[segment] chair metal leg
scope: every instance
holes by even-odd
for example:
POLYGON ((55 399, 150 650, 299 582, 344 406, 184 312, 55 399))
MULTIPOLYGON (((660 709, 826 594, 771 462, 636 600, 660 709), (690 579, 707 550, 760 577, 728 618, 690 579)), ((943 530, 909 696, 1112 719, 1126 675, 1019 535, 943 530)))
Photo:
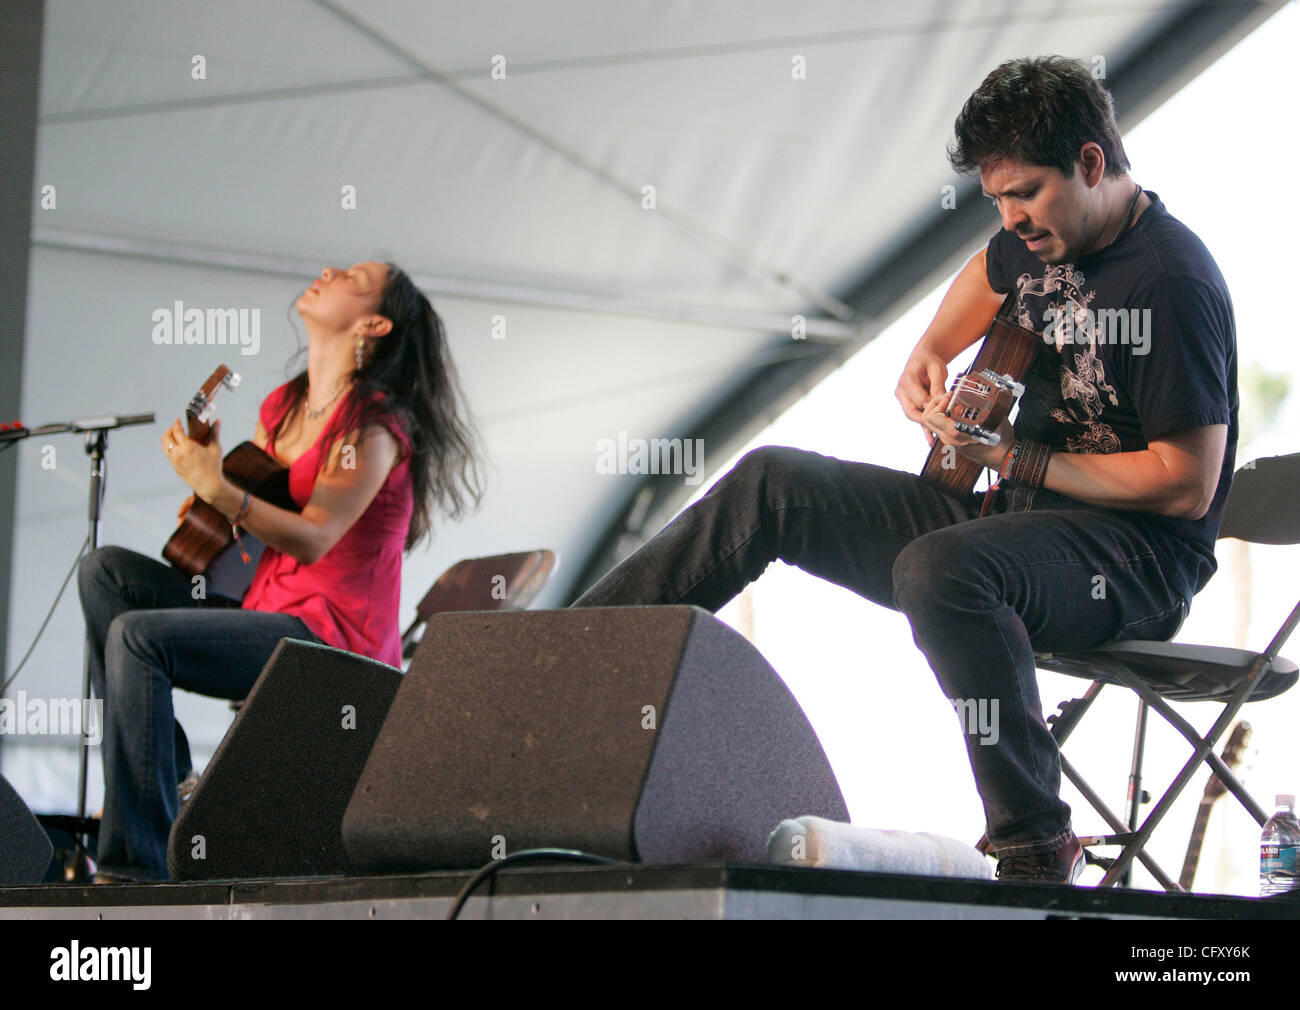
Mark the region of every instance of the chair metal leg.
MULTIPOLYGON (((1069 780, 1118 835, 1127 838, 1132 836, 1124 831, 1125 824, 1104 802, 1082 777, 1063 754, 1061 758, 1063 772, 1069 780)), ((1181 892, 1182 888, 1168 876, 1149 854, 1142 850, 1137 853, 1137 857, 1157 881, 1168 891, 1181 892)), ((1110 886, 1104 879, 1098 886, 1110 886)))
MULTIPOLYGON (((1271 660, 1265 653, 1226 703, 1211 729, 1203 736, 1161 697, 1120 662, 1104 663, 1105 668, 1117 681, 1135 692, 1140 701, 1127 799, 1128 831, 1124 831, 1125 825, 1104 803, 1061 754, 1063 772, 1117 835, 1128 840, 1097 886, 1130 885, 1132 860, 1138 859, 1168 892, 1184 891, 1146 854, 1144 845, 1202 764, 1207 764, 1261 826, 1268 816, 1213 749, 1261 679, 1271 660), (1146 725, 1150 709, 1154 709, 1189 742, 1194 752, 1139 828, 1139 807, 1143 800, 1141 773, 1144 754, 1146 725)), ((1062 703, 1060 716, 1049 717, 1058 747, 1062 745, 1100 692, 1104 682, 1095 680, 1082 697, 1062 703)), ((984 853, 990 849, 986 835, 975 846, 984 853)))
POLYGON ((1137 831, 1135 837, 1122 851, 1099 885, 1110 886, 1116 882, 1138 852, 1142 851, 1148 839, 1195 773, 1207 761, 1218 772, 1227 770, 1212 749, 1261 679, 1270 660, 1262 655, 1227 703, 1208 733, 1203 738, 1158 696, 1121 664, 1115 663, 1112 672, 1124 683, 1167 718, 1193 745, 1193 755, 1183 767, 1137 831))
POLYGON ((1096 699, 1105 685, 1103 681, 1093 681, 1081 697, 1065 701, 1059 704, 1060 712, 1047 717, 1047 722, 1051 724, 1051 732, 1059 747, 1061 747, 1096 699))
MULTIPOLYGON (((1135 732, 1128 787, 1127 804, 1127 821, 1130 833, 1136 830, 1139 818, 1139 809, 1143 800, 1141 777, 1146 735, 1148 707, 1144 699, 1139 697, 1138 702, 1135 732)), ((1131 880, 1131 865, 1119 879, 1120 886, 1129 887, 1131 880)))
MULTIPOLYGON (((1219 778, 1233 793, 1259 824, 1263 825, 1269 816, 1245 789, 1232 771, 1223 763, 1222 759, 1213 749, 1224 730, 1216 730, 1221 721, 1225 727, 1235 718, 1241 706, 1233 706, 1226 720, 1221 716, 1212 729, 1204 737, 1170 706, 1166 700, 1153 692, 1142 682, 1129 674, 1123 679, 1132 681, 1126 685, 1136 692, 1196 749, 1207 743, 1211 749, 1206 753, 1205 761, 1219 778)), ((1116 675, 1121 677, 1121 671, 1115 670, 1116 675)))
MULTIPOLYGON (((1226 701, 1210 730, 1203 737, 1162 698, 1118 659, 1093 655, 1088 660, 1139 696, 1139 721, 1129 783, 1128 811, 1130 832, 1119 856, 1111 863, 1098 887, 1112 886, 1118 881, 1127 882, 1133 859, 1140 859, 1168 891, 1183 890, 1149 861, 1144 846, 1201 765, 1208 765, 1259 824, 1265 823, 1267 815, 1213 749, 1278 657, 1281 648, 1300 624, 1300 603, 1296 604, 1264 652, 1256 655, 1249 670, 1226 701), (1145 734, 1145 723, 1149 708, 1154 708, 1188 741, 1194 752, 1138 828, 1137 808, 1141 800, 1141 765, 1145 734)), ((1123 824, 1110 812, 1062 755, 1062 767, 1068 777, 1118 834, 1103 841, 1119 841, 1123 824)), ((1063 705, 1060 723, 1052 729, 1060 745, 1075 725, 1101 683, 1094 680, 1087 697, 1063 705), (1077 713, 1071 709, 1084 702, 1077 713)), ((985 852, 988 843, 985 837, 978 846, 985 852)))
POLYGON ((1261 827, 1266 823, 1269 815, 1245 789, 1234 773, 1225 767, 1221 770, 1216 769, 1216 775, 1226 788, 1231 791, 1254 818, 1261 827))

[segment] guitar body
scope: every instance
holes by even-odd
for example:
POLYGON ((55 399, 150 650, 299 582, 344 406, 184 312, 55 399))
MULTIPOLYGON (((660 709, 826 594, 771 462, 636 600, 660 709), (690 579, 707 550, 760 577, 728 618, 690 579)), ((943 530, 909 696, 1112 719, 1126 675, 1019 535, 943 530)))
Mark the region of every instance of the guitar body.
MULTIPOLYGON (((196 496, 183 521, 164 546, 162 557, 187 575, 205 575, 213 591, 238 599, 242 597, 251 581, 262 546, 254 537, 241 532, 241 541, 250 558, 246 564, 237 552, 229 519, 209 504, 196 496)), ((290 495, 288 469, 252 442, 244 441, 225 455, 222 466, 224 475, 240 489, 277 507, 296 512, 301 511, 290 495)), ((235 388, 240 382, 239 376, 220 365, 191 400, 186 409, 188 438, 206 444, 211 436, 213 399, 221 388, 235 388)))
MULTIPOLYGON (((197 497, 182 523, 169 539, 163 550, 163 557, 174 566, 190 575, 206 573, 216 562, 219 556, 233 545, 233 537, 229 519, 205 501, 197 497)), ((288 469, 253 443, 246 441, 236 446, 223 460, 222 469, 227 478, 242 490, 275 506, 297 512, 301 511, 289 493, 288 469)))
MULTIPOLYGON (((1000 312, 993 321, 969 370, 958 377, 953 384, 953 398, 946 413, 961 423, 991 432, 1008 416, 1018 394, 1011 387, 1024 381, 1042 342, 1040 335, 1014 322, 1000 312)), ((965 497, 971 494, 984 467, 935 441, 921 471, 921 478, 935 488, 955 497, 965 497)))

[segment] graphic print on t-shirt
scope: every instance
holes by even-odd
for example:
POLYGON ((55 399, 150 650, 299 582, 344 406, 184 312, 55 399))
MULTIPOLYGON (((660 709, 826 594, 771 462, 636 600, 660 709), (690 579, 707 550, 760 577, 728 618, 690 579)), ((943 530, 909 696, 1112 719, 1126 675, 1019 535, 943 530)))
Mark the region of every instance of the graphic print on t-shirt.
MULTIPOLYGON (((1050 335, 1058 355, 1039 355, 1038 360, 1046 367, 1033 370, 1039 378, 1047 378, 1046 369, 1056 365, 1060 405, 1044 404, 1048 416, 1062 426, 1064 436, 1060 448, 1070 452, 1111 453, 1120 451, 1121 441, 1111 426, 1099 419, 1105 404, 1118 406, 1115 388, 1107 381, 1104 364, 1097 354, 1094 315, 1089 309, 1096 293, 1086 288, 1086 277, 1074 264, 1049 264, 1041 278, 1021 273, 1016 283, 1018 295, 1017 306, 1020 326, 1050 335), (1025 302, 1027 296, 1033 298, 1038 318, 1025 302)), ((1048 391, 1042 388, 1037 395, 1045 397, 1048 391)))
POLYGON ((1017 321, 1046 338, 1026 378, 1014 425, 1017 437, 1045 443, 1054 450, 1088 453, 1144 451, 1152 441, 1182 430, 1222 424, 1229 429, 1218 486, 1208 511, 1199 518, 1118 510, 1160 543, 1167 574, 1187 600, 1203 587, 1214 570, 1214 545, 1235 466, 1237 433, 1236 342, 1232 305, 1223 276, 1199 237, 1170 215, 1157 194, 1147 191, 1152 204, 1115 243, 1072 264, 1044 264, 1013 231, 995 231, 986 249, 986 274, 992 291, 1013 294, 1017 321))

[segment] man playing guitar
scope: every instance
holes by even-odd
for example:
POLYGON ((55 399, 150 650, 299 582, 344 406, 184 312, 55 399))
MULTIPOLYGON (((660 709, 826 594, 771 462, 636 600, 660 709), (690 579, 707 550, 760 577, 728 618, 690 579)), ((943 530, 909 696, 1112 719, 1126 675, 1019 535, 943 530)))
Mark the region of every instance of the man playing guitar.
POLYGON ((904 613, 947 698, 985 703, 1001 717, 995 744, 968 730, 966 742, 1000 879, 1074 883, 1085 861, 1060 786, 1060 755, 1041 712, 1033 653, 1087 649, 1118 639, 1167 640, 1183 623, 1190 601, 1215 571, 1214 544, 1235 461, 1237 414, 1235 328, 1226 283, 1202 242, 1130 178, 1109 92, 1077 61, 1052 57, 1003 63, 973 93, 957 119, 950 159, 959 172, 976 171, 1002 217, 1002 229, 961 270, 906 365, 895 392, 905 412, 934 441, 1003 475, 984 517, 980 495, 949 496, 912 474, 770 445, 751 452, 702 499, 584 594, 575 606, 681 603, 717 610, 778 558, 904 613), (1045 336, 1028 374, 1015 425, 1002 421, 996 446, 961 432, 946 413, 948 364, 983 334, 1010 291, 1015 322, 1045 336))

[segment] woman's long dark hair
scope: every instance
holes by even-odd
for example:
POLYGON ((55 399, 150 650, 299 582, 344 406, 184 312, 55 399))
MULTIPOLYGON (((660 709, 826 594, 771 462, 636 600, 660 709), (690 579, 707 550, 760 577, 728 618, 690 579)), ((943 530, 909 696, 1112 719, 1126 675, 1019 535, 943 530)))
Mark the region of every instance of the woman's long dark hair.
MULTIPOLYGON (((391 263, 376 312, 393 322, 391 332, 371 342, 373 353, 352 376, 352 388, 344 405, 336 412, 323 436, 327 447, 389 414, 401 423, 410 440, 414 507, 405 545, 407 551, 430 534, 435 510, 455 521, 480 503, 483 492, 482 463, 477 436, 450 354, 442 322, 429 301, 401 269, 391 263)), ((272 434, 277 437, 306 401, 308 377, 305 369, 289 380, 289 405, 272 434)), ((322 469, 331 454, 322 453, 322 469)))

